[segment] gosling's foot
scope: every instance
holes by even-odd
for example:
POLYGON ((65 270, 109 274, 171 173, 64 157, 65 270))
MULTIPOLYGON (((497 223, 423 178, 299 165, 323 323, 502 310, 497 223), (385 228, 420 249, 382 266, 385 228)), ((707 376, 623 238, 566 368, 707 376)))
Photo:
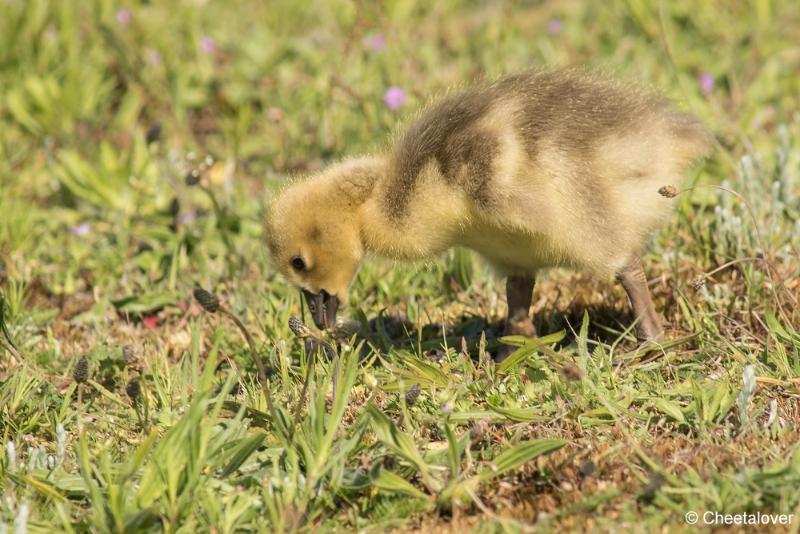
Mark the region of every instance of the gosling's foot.
POLYGON ((665 335, 663 327, 660 320, 657 315, 653 314, 649 316, 643 316, 641 321, 637 329, 637 339, 642 345, 651 344, 657 344, 664 341, 665 335))
MULTIPOLYGON (((504 330, 503 336, 519 335, 527 337, 536 337, 536 330, 532 320, 528 317, 522 317, 518 319, 508 321, 504 330)), ((518 347, 502 344, 497 350, 494 361, 499 364, 519 348, 518 347)))

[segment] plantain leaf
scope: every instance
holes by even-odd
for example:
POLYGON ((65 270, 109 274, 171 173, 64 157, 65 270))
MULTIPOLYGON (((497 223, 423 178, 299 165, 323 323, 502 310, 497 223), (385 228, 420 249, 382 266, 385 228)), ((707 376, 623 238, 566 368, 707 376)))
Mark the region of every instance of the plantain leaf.
POLYGON ((532 422, 530 421, 543 422, 549 421, 553 419, 553 417, 542 414, 537 408, 507 408, 496 406, 491 403, 487 403, 493 411, 511 420, 519 422, 532 422))
POLYGON ((154 292, 137 295, 131 295, 117 299, 112 300, 111 302, 117 310, 134 315, 142 315, 155 312, 160 310, 167 306, 172 305, 180 300, 180 295, 177 293, 160 291, 162 292, 154 292))
POLYGON ((520 335, 504 336, 497 339, 502 343, 514 346, 523 346, 530 343, 534 343, 538 345, 548 345, 563 340, 566 335, 566 330, 561 330, 544 336, 532 338, 520 335))
POLYGON ((449 415, 449 421, 456 423, 460 423, 484 420, 484 419, 496 422, 504 419, 504 416, 492 410, 475 410, 473 411, 468 411, 454 412, 449 415))
POLYGON ((411 497, 426 499, 428 496, 409 482, 397 474, 378 466, 371 472, 370 479, 372 485, 380 490, 407 495, 411 497))
POLYGON ((439 495, 439 505, 447 508, 452 501, 466 502, 470 496, 477 488, 479 484, 500 476, 540 456, 554 451, 564 446, 568 442, 564 440, 552 439, 543 439, 523 442, 508 449, 495 458, 490 467, 485 469, 475 476, 453 482, 439 495))
POLYGON ((411 463, 419 471, 427 487, 433 491, 438 491, 442 485, 431 476, 432 469, 424 460, 411 437, 396 427, 393 422, 374 405, 372 403, 366 408, 372 420, 372 426, 378 438, 390 451, 411 463))
POLYGON ((509 336, 500 338, 501 342, 511 345, 516 345, 522 339, 522 343, 518 349, 496 367, 499 372, 506 372, 511 369, 518 367, 520 363, 532 355, 540 351, 540 349, 548 345, 559 342, 566 336, 566 330, 561 331, 541 337, 533 338, 526 338, 522 336, 509 336))
POLYGON ((231 457, 229 461, 222 471, 221 476, 225 477, 231 474, 243 464, 261 445, 266 437, 266 433, 262 431, 257 431, 252 435, 242 439, 233 447, 231 457))
POLYGON ((664 414, 681 423, 686 423, 685 417, 680 407, 675 403, 662 398, 658 398, 653 403, 655 408, 664 414))
POLYGON ((21 125, 35 135, 38 135, 42 129, 40 125, 34 117, 30 113, 26 106, 26 102, 18 90, 10 90, 6 96, 6 105, 13 118, 21 125))
POLYGON ((774 333, 780 338, 785 341, 793 344, 796 348, 800 348, 800 333, 795 331, 789 332, 779 321, 772 311, 771 311, 766 314, 766 320, 769 330, 774 333))
POLYGON ((30 476, 24 475, 20 477, 20 481, 25 483, 29 487, 33 489, 45 497, 58 501, 66 501, 65 497, 59 493, 55 487, 47 481, 34 478, 30 476))
POLYGON ((381 360, 384 366, 396 376, 407 379, 412 382, 419 383, 423 386, 430 386, 434 385, 438 387, 443 388, 447 386, 449 382, 448 377, 441 371, 437 368, 418 358, 411 356, 404 360, 405 366, 401 367, 394 366, 382 359, 381 360))
POLYGON ((514 446, 497 456, 492 463, 494 467, 479 474, 481 481, 489 480, 516 468, 534 459, 539 456, 552 452, 564 446, 567 442, 566 440, 554 439, 540 439, 527 441, 514 446))
POLYGON ((721 413, 726 396, 729 396, 730 387, 726 379, 721 381, 722 382, 717 383, 710 401, 704 414, 705 420, 707 423, 713 421, 721 413))

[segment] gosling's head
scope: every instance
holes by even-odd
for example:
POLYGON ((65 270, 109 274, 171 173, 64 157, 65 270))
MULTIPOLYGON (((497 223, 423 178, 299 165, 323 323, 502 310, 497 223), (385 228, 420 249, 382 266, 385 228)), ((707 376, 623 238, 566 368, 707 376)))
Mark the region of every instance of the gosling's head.
POLYGON ((267 245, 278 268, 292 283, 303 291, 315 324, 321 329, 329 328, 335 325, 339 302, 343 299, 364 255, 358 208, 371 189, 363 184, 369 183, 363 166, 356 165, 357 161, 336 164, 320 175, 294 184, 282 191, 269 207, 266 222, 267 245))

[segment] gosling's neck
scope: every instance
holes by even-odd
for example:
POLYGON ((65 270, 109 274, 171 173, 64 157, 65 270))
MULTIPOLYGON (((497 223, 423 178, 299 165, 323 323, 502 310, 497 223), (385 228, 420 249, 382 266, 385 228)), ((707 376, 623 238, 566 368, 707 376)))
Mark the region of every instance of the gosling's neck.
POLYGON ((356 160, 357 164, 341 174, 341 189, 348 189, 349 205, 356 208, 356 218, 364 250, 393 259, 404 260, 417 260, 424 259, 443 251, 455 244, 457 231, 464 224, 459 224, 460 213, 451 198, 443 198, 443 192, 432 191, 420 194, 409 201, 402 214, 398 214, 390 200, 395 197, 392 193, 398 182, 392 175, 392 167, 384 155, 356 160))
POLYGON ((365 250, 388 258, 411 261, 426 258, 432 254, 423 236, 409 227, 414 224, 407 220, 395 221, 388 217, 383 205, 383 200, 375 196, 371 196, 360 206, 358 218, 362 243, 365 250))

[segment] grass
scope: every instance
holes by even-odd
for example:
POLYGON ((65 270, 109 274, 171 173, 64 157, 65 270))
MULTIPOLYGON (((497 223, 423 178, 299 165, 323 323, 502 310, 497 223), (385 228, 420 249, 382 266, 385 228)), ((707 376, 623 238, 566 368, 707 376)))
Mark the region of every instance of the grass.
POLYGON ((788 530, 800 529, 800 310, 800 134, 799 112, 800 16, 791 0, 756 0, 722 4, 688 2, 385 2, 145 2, 6 0, 0 10, 0 432, 5 450, 0 464, 0 532, 475 530, 482 531, 687 529, 685 512, 795 514, 788 530), (461 250, 422 265, 396 265, 372 258, 358 274, 345 314, 361 322, 360 331, 334 353, 312 358, 313 339, 293 336, 287 320, 302 311, 297 293, 274 273, 261 238, 261 217, 272 192, 288 175, 313 172, 332 160, 382 147, 398 123, 434 93, 533 65, 592 65, 652 85, 707 121, 719 139, 715 155, 687 179, 673 222, 653 239, 645 263, 672 340, 658 350, 637 351, 623 292, 610 281, 556 270, 538 283, 534 307, 540 339, 510 339, 520 347, 508 366, 489 363, 504 309, 500 282, 474 257, 461 250), (214 292, 229 316, 207 313, 191 296, 196 285, 214 292), (391 111, 382 99, 392 85, 409 95, 406 105, 391 111), (254 355, 264 359, 267 378, 259 381, 254 355), (252 345, 229 317, 242 322, 252 345))

